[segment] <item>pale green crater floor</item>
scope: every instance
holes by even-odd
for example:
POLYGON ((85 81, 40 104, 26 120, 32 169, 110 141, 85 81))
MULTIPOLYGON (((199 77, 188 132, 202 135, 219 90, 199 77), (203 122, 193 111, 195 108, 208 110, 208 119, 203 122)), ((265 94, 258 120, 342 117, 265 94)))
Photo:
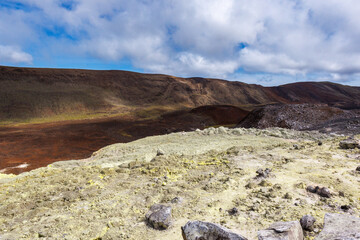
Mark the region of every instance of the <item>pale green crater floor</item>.
POLYGON ((339 150, 338 143, 345 137, 325 135, 314 132, 302 132, 280 129, 257 130, 253 129, 241 129, 211 128, 206 130, 187 133, 177 133, 161 136, 150 137, 125 144, 115 144, 104 148, 95 153, 91 158, 79 161, 68 161, 60 162, 18 176, 0 175, 0 239, 36 239, 41 237, 48 239, 182 239, 180 227, 190 220, 202 220, 221 224, 251 239, 256 239, 257 230, 265 228, 275 221, 284 221, 297 220, 305 214, 312 214, 317 220, 317 229, 321 230, 324 213, 329 212, 342 212, 340 205, 350 205, 351 209, 347 214, 360 215, 360 174, 354 171, 360 163, 360 150, 339 150), (173 212, 173 225, 166 231, 153 230, 146 225, 143 217, 153 203, 160 203, 172 205, 173 212), (333 197, 329 199, 322 198, 305 190, 307 185, 327 187, 332 191, 333 197), (263 181, 254 179, 258 168, 268 168, 272 170, 271 176, 263 181), (226 211, 234 207, 238 208, 239 214, 231 217, 226 211), (171 200, 176 197, 181 197, 183 202, 172 204, 171 200), (156 157, 157 149, 162 149, 165 155, 156 157), (293 144, 300 146, 298 150, 294 149, 293 144), (318 141, 322 141, 322 145, 318 146, 318 141))

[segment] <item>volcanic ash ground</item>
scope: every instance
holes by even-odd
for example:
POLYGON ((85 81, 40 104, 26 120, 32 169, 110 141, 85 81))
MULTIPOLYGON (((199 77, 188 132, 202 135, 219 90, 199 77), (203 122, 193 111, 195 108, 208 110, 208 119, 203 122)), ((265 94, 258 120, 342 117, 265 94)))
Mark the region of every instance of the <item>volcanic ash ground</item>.
POLYGON ((8 175, 0 175, 0 239, 175 239, 182 239, 181 228, 189 221, 205 221, 219 224, 250 239, 257 239, 257 231, 269 227, 272 223, 280 221, 298 221, 303 215, 311 215, 316 218, 314 230, 305 234, 307 239, 311 239, 322 230, 324 215, 328 213, 338 213, 359 216, 360 208, 360 171, 356 170, 360 163, 360 149, 340 149, 339 144, 346 136, 321 134, 316 132, 301 132, 276 128, 263 130, 237 128, 231 129, 221 127, 145 138, 131 143, 111 145, 95 152, 91 158, 83 160, 59 162, 18 176, 8 175), (161 204, 171 207, 172 222, 166 230, 157 230, 148 224, 145 215, 154 204, 161 204))

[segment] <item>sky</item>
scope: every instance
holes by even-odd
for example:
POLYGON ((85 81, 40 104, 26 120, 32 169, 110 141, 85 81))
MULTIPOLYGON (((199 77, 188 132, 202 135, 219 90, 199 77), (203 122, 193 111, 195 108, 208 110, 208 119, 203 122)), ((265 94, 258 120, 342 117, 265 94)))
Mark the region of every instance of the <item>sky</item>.
POLYGON ((193 0, 189 1, 177 0, 0 0, 0 65, 26 67, 102 69, 127 70, 148 73, 160 73, 183 77, 203 77, 227 79, 270 86, 300 81, 330 81, 348 85, 360 86, 360 0, 193 0))

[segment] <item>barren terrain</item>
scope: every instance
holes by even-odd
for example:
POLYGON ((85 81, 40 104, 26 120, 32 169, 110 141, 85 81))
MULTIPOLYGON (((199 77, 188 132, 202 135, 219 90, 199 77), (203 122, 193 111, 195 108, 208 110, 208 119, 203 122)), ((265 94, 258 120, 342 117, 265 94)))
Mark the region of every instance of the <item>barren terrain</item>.
MULTIPOLYGON (((266 87, 217 79, 195 78, 185 78, 156 74, 144 74, 122 71, 98 71, 67 69, 45 69, 0 67, 0 172, 19 173, 40 167, 59 160, 78 159, 89 157, 93 151, 112 143, 131 141, 148 136, 220 125, 235 125, 247 115, 248 111, 270 104, 279 103, 291 104, 298 103, 319 103, 349 109, 360 108, 360 88, 347 86, 326 82, 317 83, 311 82, 291 84, 275 87, 266 87)), ((350 122, 335 122, 331 123, 336 127, 350 122)))
POLYGON ((163 134, 172 132, 187 131, 198 128, 204 128, 209 126, 234 124, 238 122, 248 114, 248 112, 232 106, 208 106, 193 109, 177 111, 157 116, 150 115, 152 118, 147 119, 148 112, 137 112, 137 116, 117 117, 99 119, 70 121, 50 123, 34 124, 0 127, 0 173, 12 173, 17 174, 44 166, 56 161, 74 159, 81 159, 89 157, 93 152, 101 148, 110 144, 122 142, 128 142, 148 136, 163 134))
POLYGON ((360 193, 358 188, 360 181, 360 173, 355 170, 360 162, 360 149, 344 150, 339 148, 339 141, 346 137, 315 132, 301 132, 277 128, 264 130, 236 128, 231 129, 222 128, 207 128, 203 131, 173 133, 161 136, 149 137, 128 143, 111 145, 96 152, 89 158, 81 161, 63 161, 16 176, 0 174, 0 239, 157 239, 161 240, 182 239, 180 227, 190 220, 203 220, 217 223, 227 227, 251 239, 256 239, 257 230, 266 228, 275 221, 284 221, 297 220, 305 214, 312 214, 316 219, 315 232, 307 234, 307 240, 322 230, 323 216, 328 212, 337 212, 358 216, 360 212, 360 193), (168 230, 161 231, 152 229, 145 223, 145 214, 153 203, 160 203, 172 206, 173 224, 168 230), (306 191, 308 185, 330 188, 332 197, 328 199, 306 191), (265 178, 258 178, 257 170, 270 168, 270 175, 265 178), (235 207, 239 210, 238 214, 232 215, 227 211, 235 207), (159 149, 165 155, 158 155, 159 149))

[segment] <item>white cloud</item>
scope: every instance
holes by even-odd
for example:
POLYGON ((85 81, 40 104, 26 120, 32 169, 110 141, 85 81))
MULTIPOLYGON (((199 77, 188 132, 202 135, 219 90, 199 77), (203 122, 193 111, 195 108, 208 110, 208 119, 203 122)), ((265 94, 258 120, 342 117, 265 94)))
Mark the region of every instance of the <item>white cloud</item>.
POLYGON ((71 59, 72 54, 82 55, 115 62, 125 58, 130 60, 135 67, 152 72, 158 72, 182 76, 198 76, 231 78, 242 75, 239 79, 244 80, 243 76, 267 82, 282 82, 276 79, 311 80, 325 79, 341 82, 348 82, 359 85, 360 61, 360 5, 357 0, 303 0, 251 0, 194 0, 190 1, 164 0, 153 1, 149 0, 73 0, 20 0, 24 5, 31 9, 20 9, 0 10, 0 44, 6 46, 17 45, 24 49, 30 46, 36 46, 41 52, 60 53, 71 59), (45 34, 44 29, 55 32, 54 36, 45 34), (245 70, 245 75, 237 74, 240 69, 245 70), (271 81, 264 74, 272 75, 271 81), (13 25, 17 27, 13 29, 6 26, 13 25), (61 3, 72 6, 66 8, 61 3))
POLYGON ((25 52, 21 51, 21 49, 17 47, 11 46, 6 46, 0 45, 0 63, 10 63, 14 64, 21 63, 31 64, 33 60, 32 56, 29 54, 25 52))

